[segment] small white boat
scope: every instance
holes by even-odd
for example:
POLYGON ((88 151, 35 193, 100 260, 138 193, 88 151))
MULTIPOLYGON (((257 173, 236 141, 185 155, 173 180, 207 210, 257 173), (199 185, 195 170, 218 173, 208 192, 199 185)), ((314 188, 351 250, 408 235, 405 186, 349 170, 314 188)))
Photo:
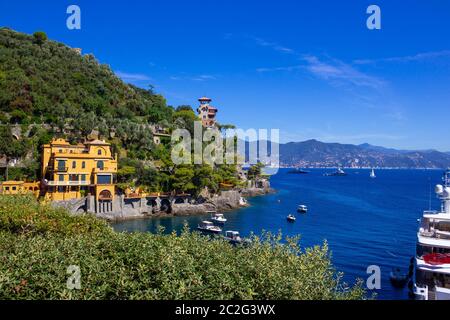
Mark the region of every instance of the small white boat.
POLYGON ((225 215, 218 213, 216 213, 211 216, 211 221, 215 222, 216 223, 223 224, 228 220, 223 216, 225 215))
POLYGON ((307 206, 305 205, 299 205, 297 209, 298 212, 302 213, 306 213, 308 210, 307 206))
POLYGON ((296 217, 294 215, 290 214, 287 216, 287 220, 290 222, 295 222, 296 221, 296 217))
POLYGON ((340 167, 339 166, 335 172, 327 173, 323 174, 326 176, 345 176, 348 174, 340 167))
POLYGON ((203 232, 217 234, 222 232, 222 229, 219 227, 214 225, 213 222, 209 221, 203 221, 198 225, 197 229, 203 232))
POLYGON ((238 231, 227 230, 225 233, 224 239, 233 244, 239 244, 243 241, 238 231))
POLYGON ((376 176, 374 170, 375 169, 372 169, 370 174, 370 178, 376 178, 376 176))

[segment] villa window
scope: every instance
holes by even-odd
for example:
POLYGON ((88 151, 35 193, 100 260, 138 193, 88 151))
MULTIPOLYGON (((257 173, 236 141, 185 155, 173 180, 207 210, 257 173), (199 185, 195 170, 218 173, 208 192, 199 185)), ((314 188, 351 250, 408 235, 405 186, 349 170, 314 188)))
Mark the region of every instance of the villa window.
POLYGON ((5 187, 5 191, 9 191, 9 187, 5 187))
POLYGON ((111 175, 98 175, 97 178, 97 184, 111 184, 111 175))
POLYGON ((62 182, 64 181, 64 175, 59 175, 59 181, 62 182))
POLYGON ((98 161, 97 163, 97 167, 99 170, 103 170, 104 168, 104 162, 102 161, 98 161))
POLYGON ((86 165, 85 161, 83 161, 82 164, 82 169, 85 169, 86 165))
POLYGON ((73 161, 72 164, 72 169, 75 169, 76 167, 76 161, 73 161))
POLYGON ((58 170, 63 171, 65 170, 66 163, 67 162, 63 160, 59 160, 58 163, 58 170))
POLYGON ((86 174, 82 174, 81 177, 81 181, 84 182, 86 181, 86 174))
POLYGON ((12 186, 12 189, 14 192, 17 188, 14 186, 13 188, 12 186))
POLYGON ((102 150, 100 148, 98 151, 98 155, 102 155, 102 150))

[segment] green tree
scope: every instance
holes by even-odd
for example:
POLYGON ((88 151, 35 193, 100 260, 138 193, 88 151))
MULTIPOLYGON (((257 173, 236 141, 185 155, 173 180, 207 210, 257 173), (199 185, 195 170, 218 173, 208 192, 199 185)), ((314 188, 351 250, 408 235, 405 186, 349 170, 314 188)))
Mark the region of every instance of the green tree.
POLYGON ((192 180, 194 176, 194 171, 192 167, 193 166, 184 165, 186 166, 181 166, 176 168, 174 171, 173 175, 171 177, 173 190, 177 191, 178 192, 186 192, 190 191, 195 190, 195 186, 192 181, 192 180))
POLYGON ((181 105, 176 108, 176 112, 183 111, 189 111, 194 112, 194 111, 190 105, 181 105))
POLYGON ((264 164, 260 163, 258 163, 250 167, 248 171, 248 177, 249 179, 253 179, 257 178, 261 175, 262 171, 262 168, 264 168, 264 164))
POLYGON ((33 34, 34 42, 40 46, 42 46, 43 43, 47 41, 48 38, 45 32, 39 31, 38 31, 33 34))

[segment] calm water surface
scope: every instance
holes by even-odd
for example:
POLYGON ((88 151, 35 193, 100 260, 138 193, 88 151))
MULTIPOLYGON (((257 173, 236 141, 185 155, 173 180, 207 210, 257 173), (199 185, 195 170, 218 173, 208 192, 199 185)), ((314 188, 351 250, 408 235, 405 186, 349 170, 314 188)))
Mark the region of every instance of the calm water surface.
MULTIPOLYGON (((409 260, 414 254, 418 221, 423 211, 431 206, 437 208, 440 204, 433 194, 430 198, 430 187, 439 182, 443 171, 435 170, 376 170, 377 179, 369 178, 370 170, 361 169, 347 170, 348 175, 343 177, 327 177, 322 174, 332 170, 314 169, 308 174, 288 174, 288 169, 280 169, 279 173, 271 177, 271 185, 278 193, 249 199, 252 206, 224 214, 227 219, 225 230, 238 230, 244 237, 252 232, 259 234, 264 230, 275 232, 281 230, 284 235, 300 235, 302 246, 311 246, 327 240, 332 253, 332 260, 337 270, 344 272, 344 281, 353 284, 356 278, 367 278, 366 270, 369 265, 379 265, 382 273, 382 289, 376 290, 379 299, 408 299, 407 289, 394 289, 389 282, 389 273, 393 267, 399 267, 407 271, 409 260), (297 221, 291 224, 286 221, 287 214, 294 213, 298 204, 306 204, 310 210, 305 215, 297 214, 297 221)), ((155 232, 159 226, 164 226, 167 232, 180 231, 185 220, 193 230, 205 216, 175 217, 120 222, 113 225, 116 231, 132 231, 155 232)))

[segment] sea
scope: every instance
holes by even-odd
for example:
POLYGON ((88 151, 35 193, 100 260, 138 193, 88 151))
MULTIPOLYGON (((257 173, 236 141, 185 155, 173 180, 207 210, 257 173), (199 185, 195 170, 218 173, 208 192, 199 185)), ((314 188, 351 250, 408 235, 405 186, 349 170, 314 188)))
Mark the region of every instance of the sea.
MULTIPOLYGON (((308 174, 289 174, 290 169, 282 169, 270 177, 271 187, 275 189, 275 193, 248 199, 251 206, 225 213, 227 220, 224 230, 238 230, 241 235, 260 234, 264 231, 276 233, 281 231, 284 236, 300 235, 300 242, 303 247, 320 245, 327 241, 330 251, 332 261, 337 271, 344 273, 343 280, 351 286, 358 279, 362 279, 365 284, 372 272, 368 273, 368 266, 379 266, 381 273, 381 289, 368 290, 369 294, 376 293, 376 298, 394 300, 409 299, 407 286, 401 290, 392 286, 388 277, 393 268, 399 268, 407 274, 411 257, 415 256, 416 234, 423 210, 438 209, 440 204, 433 191, 436 184, 441 183, 442 170, 419 169, 415 170, 397 169, 383 169, 375 170, 376 178, 370 178, 370 169, 346 169, 347 176, 325 176, 324 173, 332 172, 332 169, 310 169, 308 174), (296 209, 299 204, 308 205, 308 212, 304 214, 296 213, 296 209), (297 218, 294 223, 289 223, 285 217, 289 214, 295 214, 297 218)), ((165 232, 180 231, 185 223, 194 231, 199 222, 210 217, 200 216, 151 218, 146 220, 125 221, 112 224, 115 231, 140 232, 156 232, 159 226, 164 226, 165 232)))

